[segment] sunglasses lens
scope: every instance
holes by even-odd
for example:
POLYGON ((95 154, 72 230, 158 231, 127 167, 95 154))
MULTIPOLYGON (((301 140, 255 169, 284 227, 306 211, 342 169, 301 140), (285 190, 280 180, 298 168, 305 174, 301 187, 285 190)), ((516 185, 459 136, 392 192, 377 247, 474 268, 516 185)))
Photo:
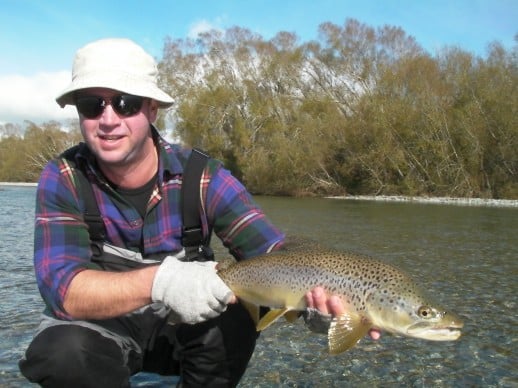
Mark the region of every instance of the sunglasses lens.
POLYGON ((123 95, 117 95, 112 98, 111 103, 113 108, 119 115, 127 117, 134 115, 140 111, 142 107, 143 102, 143 98, 139 96, 122 94, 123 95))
MULTIPOLYGON (((134 115, 140 111, 142 107, 144 98, 139 96, 124 94, 112 96, 110 104, 117 114, 118 114, 124 117, 128 117, 134 115)), ((94 119, 101 115, 106 105, 106 101, 103 97, 95 96, 83 96, 77 98, 76 103, 77 110, 85 117, 89 119, 94 119)))
POLYGON ((79 113, 85 117, 91 119, 98 117, 104 109, 105 105, 104 99, 100 97, 92 96, 86 96, 77 98, 76 103, 76 107, 79 113))

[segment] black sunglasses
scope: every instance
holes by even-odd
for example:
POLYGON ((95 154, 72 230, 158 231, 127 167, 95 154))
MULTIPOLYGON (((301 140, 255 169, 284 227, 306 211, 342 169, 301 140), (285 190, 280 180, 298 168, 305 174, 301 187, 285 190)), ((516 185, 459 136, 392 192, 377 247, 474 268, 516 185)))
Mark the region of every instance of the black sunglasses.
POLYGON ((144 98, 142 97, 128 94, 118 94, 108 99, 98 96, 78 96, 76 99, 76 107, 79 113, 90 120, 101 115, 107 105, 110 104, 117 114, 124 117, 129 117, 138 113, 142 107, 144 98))

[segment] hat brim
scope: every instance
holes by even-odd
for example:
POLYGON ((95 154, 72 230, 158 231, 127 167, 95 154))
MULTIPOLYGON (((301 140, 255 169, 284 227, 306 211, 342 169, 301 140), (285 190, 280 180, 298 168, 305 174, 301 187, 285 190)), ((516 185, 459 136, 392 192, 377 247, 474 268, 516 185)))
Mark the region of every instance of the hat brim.
POLYGON ((150 98, 158 102, 160 108, 165 108, 169 107, 174 103, 174 99, 151 82, 145 82, 140 79, 136 79, 130 75, 119 72, 110 73, 105 71, 103 74, 93 73, 90 75, 84 75, 80 78, 74 79, 68 87, 62 91, 60 95, 56 97, 56 101, 62 108, 66 105, 75 105, 75 92, 83 89, 94 88, 101 88, 112 89, 121 92, 144 97, 150 98))

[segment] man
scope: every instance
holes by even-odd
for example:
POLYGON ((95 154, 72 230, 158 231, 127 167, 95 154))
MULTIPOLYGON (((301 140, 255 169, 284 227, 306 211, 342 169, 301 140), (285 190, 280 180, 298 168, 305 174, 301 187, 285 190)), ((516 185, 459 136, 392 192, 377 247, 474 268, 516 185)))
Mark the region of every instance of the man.
MULTIPOLYGON (((183 386, 235 386, 244 372, 255 345, 257 335, 251 319, 216 273, 214 261, 186 261, 182 240, 182 219, 180 205, 180 191, 185 164, 191 151, 166 142, 152 125, 159 109, 171 106, 174 100, 158 87, 156 62, 140 47, 127 39, 104 39, 89 44, 77 51, 73 65, 72 82, 55 100, 63 107, 68 104, 76 106, 85 143, 67 151, 63 156, 50 162, 43 171, 38 184, 35 222, 34 261, 38 286, 47 307, 37 333, 20 364, 21 371, 30 381, 53 387, 110 387, 129 386, 130 375, 141 371, 179 375, 183 386), (91 191, 102 218, 104 242, 100 245, 92 243, 86 215, 90 196, 81 187, 82 178, 91 191)), ((204 237, 214 231, 237 259, 244 259, 280 248, 284 239, 283 234, 271 224, 241 184, 215 160, 209 159, 200 183, 202 224, 204 237)), ((326 313, 339 314, 344 308, 336 297, 328 298, 321 288, 308 292, 308 305, 326 313)))

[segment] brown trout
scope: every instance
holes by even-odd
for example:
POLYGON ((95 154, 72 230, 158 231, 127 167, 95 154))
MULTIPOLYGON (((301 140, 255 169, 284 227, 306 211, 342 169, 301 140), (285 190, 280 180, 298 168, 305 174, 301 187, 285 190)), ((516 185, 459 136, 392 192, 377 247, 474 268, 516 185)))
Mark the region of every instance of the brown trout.
POLYGON ((257 330, 261 331, 284 315, 290 321, 295 319, 299 311, 306 309, 305 293, 317 286, 322 286, 329 295, 339 295, 346 309, 346 313, 333 318, 328 333, 328 345, 330 354, 338 354, 352 347, 372 328, 410 337, 438 341, 456 340, 460 337, 463 324, 459 317, 432 302, 407 275, 395 267, 369 257, 357 254, 341 252, 320 248, 311 249, 305 246, 299 251, 281 251, 238 262, 218 270, 218 274, 239 299, 248 305, 270 307, 270 311, 259 320, 256 315, 257 330))

